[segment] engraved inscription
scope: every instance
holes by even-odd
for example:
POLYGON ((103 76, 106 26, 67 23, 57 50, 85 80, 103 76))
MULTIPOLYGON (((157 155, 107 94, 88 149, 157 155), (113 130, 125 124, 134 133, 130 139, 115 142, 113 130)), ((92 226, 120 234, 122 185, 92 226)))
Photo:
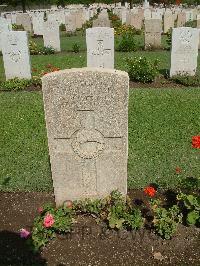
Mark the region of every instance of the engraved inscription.
POLYGON ((16 63, 20 61, 21 57, 21 52, 19 51, 15 51, 7 53, 9 54, 11 60, 16 63))
POLYGON ((103 136, 99 131, 94 128, 95 121, 92 112, 83 112, 84 117, 81 123, 82 123, 82 128, 73 134, 72 139, 73 139, 72 143, 72 147, 75 153, 80 157, 84 159, 93 159, 98 157, 101 152, 105 149, 104 137, 103 136))

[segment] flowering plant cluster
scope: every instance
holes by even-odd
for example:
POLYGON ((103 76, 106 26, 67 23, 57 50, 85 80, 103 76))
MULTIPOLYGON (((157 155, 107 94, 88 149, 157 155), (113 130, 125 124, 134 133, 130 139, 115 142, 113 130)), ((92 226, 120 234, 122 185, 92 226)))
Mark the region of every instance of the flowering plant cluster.
POLYGON ((144 219, 139 209, 134 208, 131 204, 130 200, 121 195, 121 193, 117 191, 113 191, 110 196, 109 196, 104 199, 91 200, 87 199, 83 201, 75 201, 77 202, 66 201, 62 207, 56 208, 50 205, 46 205, 43 209, 41 206, 38 210, 39 216, 35 218, 35 219, 31 233, 25 229, 21 229, 20 234, 21 238, 26 238, 28 243, 32 248, 33 250, 37 251, 48 243, 50 239, 54 238, 58 234, 62 234, 71 232, 76 215, 85 214, 91 215, 96 218, 97 223, 100 220, 106 224, 107 224, 108 228, 115 229, 122 229, 122 228, 131 230, 141 228, 144 223, 144 219))
POLYGON ((120 35, 127 33, 135 35, 137 35, 141 34, 141 30, 138 30, 133 27, 134 26, 124 24, 122 25, 118 26, 120 27, 115 28, 115 33, 114 31, 115 35, 121 36, 120 35))
POLYGON ((156 60, 153 62, 149 61, 146 57, 140 57, 138 58, 132 58, 128 59, 128 73, 131 81, 135 81, 144 83, 148 83, 153 82, 158 75, 158 60, 156 60))
POLYGON ((72 228, 73 220, 73 211, 70 207, 63 206, 59 208, 55 208, 51 205, 47 205, 43 207, 45 208, 40 207, 38 210, 39 216, 35 218, 32 231, 30 232, 25 229, 21 229, 20 234, 21 238, 27 238, 28 243, 34 251, 36 251, 47 244, 48 243, 50 239, 54 238, 57 234, 61 234, 70 232, 72 228))

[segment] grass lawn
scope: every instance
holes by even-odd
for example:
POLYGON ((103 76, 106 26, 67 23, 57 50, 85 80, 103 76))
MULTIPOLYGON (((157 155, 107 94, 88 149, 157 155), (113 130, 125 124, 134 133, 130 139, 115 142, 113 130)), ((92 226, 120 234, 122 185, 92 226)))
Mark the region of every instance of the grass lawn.
MULTIPOLYGON (((199 165, 200 157, 200 151, 191 148, 191 137, 194 135, 199 135, 200 123, 200 88, 189 89, 135 89, 130 91, 129 106, 129 156, 128 165, 129 187, 142 187, 150 182, 155 182, 160 184, 165 187, 176 187, 181 179, 188 176, 200 177, 200 171, 199 165), (179 176, 175 172, 176 167, 182 168, 182 172, 179 176)), ((2 92, 0 95, 0 137, 0 190, 21 190, 48 191, 52 190, 52 185, 49 162, 46 131, 45 127, 42 94, 41 92, 19 92, 11 93, 2 92)))

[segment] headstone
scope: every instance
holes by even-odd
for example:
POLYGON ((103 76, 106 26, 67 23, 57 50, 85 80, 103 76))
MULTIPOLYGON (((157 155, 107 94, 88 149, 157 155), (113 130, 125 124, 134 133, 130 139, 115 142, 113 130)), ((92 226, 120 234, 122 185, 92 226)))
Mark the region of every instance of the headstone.
POLYGON ((174 28, 174 18, 172 12, 168 11, 166 13, 165 11, 164 18, 164 33, 166 33, 172 28, 174 28))
POLYGON ((51 21, 47 21, 43 23, 43 32, 44 46, 46 47, 50 47, 54 48, 57 52, 61 51, 60 45, 60 41, 59 24, 55 21, 56 22, 51 21))
POLYGON ((132 26, 136 29, 141 30, 143 21, 143 19, 140 14, 137 13, 133 14, 130 13, 129 15, 130 17, 130 24, 128 24, 132 26))
POLYGON ((172 34, 172 41, 171 62, 170 77, 177 75, 191 75, 191 76, 195 75, 197 66, 198 47, 199 39, 199 30, 194 28, 186 27, 181 27, 177 28, 174 28, 172 34))
POLYGON ((144 12, 144 19, 146 20, 151 19, 151 13, 152 13, 150 9, 145 9, 144 12))
POLYGON ((161 46, 161 40, 162 24, 162 20, 158 19, 148 19, 150 20, 145 20, 145 49, 160 48, 161 46))
POLYGON ((144 9, 149 8, 149 2, 146 0, 144 0, 143 5, 143 7, 146 8, 144 9))
POLYGON ((33 31, 35 35, 43 35, 43 28, 44 18, 44 14, 42 11, 41 13, 37 13, 33 14, 32 19, 33 27, 33 31))
POLYGON ((29 55, 28 42, 27 33, 24 31, 11 31, 7 32, 3 32, 2 35, 2 50, 4 66, 6 78, 7 80, 10 79, 17 77, 18 78, 25 78, 30 79, 31 77, 30 57, 29 55))
POLYGON ((200 14, 198 15, 197 16, 197 28, 199 28, 200 30, 200 14))
POLYGON ((107 196, 112 191, 118 189, 124 196, 127 192, 127 167, 128 145, 128 92, 129 82, 128 73, 116 70, 84 68, 82 69, 72 69, 60 71, 45 75, 42 79, 42 85, 49 149, 56 205, 59 206, 66 200, 79 200, 87 198, 101 198, 107 196))
POLYGON ((86 31, 87 54, 87 66, 90 67, 113 68, 114 68, 114 29, 112 28, 100 27, 96 27, 94 28, 88 28, 86 31))
POLYGON ((104 11, 105 12, 102 11, 99 15, 97 19, 93 20, 93 27, 111 27, 111 25, 110 21, 108 17, 107 10, 106 12, 104 11))
POLYGON ((3 32, 7 32, 11 30, 10 25, 7 20, 7 19, 0 17, 0 52, 2 49, 2 34, 3 32))
POLYGON ((72 13, 67 13, 65 17, 65 21, 66 31, 68 33, 72 33, 76 31, 76 16, 72 13))
POLYGON ((181 12, 179 13, 178 14, 177 23, 177 27, 181 27, 185 26, 186 20, 186 13, 185 12, 181 12))
POLYGON ((32 27, 31 16, 30 18, 29 14, 25 13, 18 13, 16 17, 16 23, 17 25, 21 25, 23 26, 25 31, 32 32, 32 27))

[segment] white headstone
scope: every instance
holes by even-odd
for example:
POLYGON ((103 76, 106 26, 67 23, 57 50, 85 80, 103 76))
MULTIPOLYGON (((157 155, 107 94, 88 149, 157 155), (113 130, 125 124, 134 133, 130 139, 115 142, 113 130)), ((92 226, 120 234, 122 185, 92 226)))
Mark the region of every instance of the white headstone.
POLYGON ((19 78, 25 78, 30 79, 31 77, 30 57, 29 55, 28 42, 27 33, 24 31, 9 31, 11 32, 6 32, 2 33, 2 51, 4 64, 6 79, 11 79, 16 77, 19 78))
POLYGON ((128 101, 129 79, 127 72, 108 69, 90 68, 84 68, 80 69, 69 69, 48 74, 42 78, 42 85, 49 150, 56 205, 62 205, 65 200, 79 200, 87 198, 102 198, 109 195, 112 191, 117 189, 125 196, 127 192, 127 167, 128 145, 128 101))
POLYGON ((100 27, 96 27, 94 28, 90 28, 86 30, 87 55, 87 67, 91 67, 114 68, 114 29, 112 28, 100 27))
POLYGON ((8 21, 7 20, 7 19, 0 17, 0 52, 2 49, 2 34, 3 32, 7 32, 11 30, 10 27, 10 25, 8 21))
POLYGON ((44 13, 43 12, 39 13, 33 14, 32 19, 33 27, 33 31, 35 35, 43 35, 43 29, 44 17, 44 13))
POLYGON ((46 47, 50 47, 54 48, 57 51, 61 51, 60 45, 60 41, 59 24, 55 21, 47 21, 43 23, 43 32, 44 46, 46 47))
POLYGON ((174 28, 172 34, 172 44, 171 59, 171 63, 170 76, 181 75, 191 75, 191 76, 195 75, 197 66, 198 47, 199 39, 199 30, 194 28, 186 27, 180 27, 178 28, 174 28))

